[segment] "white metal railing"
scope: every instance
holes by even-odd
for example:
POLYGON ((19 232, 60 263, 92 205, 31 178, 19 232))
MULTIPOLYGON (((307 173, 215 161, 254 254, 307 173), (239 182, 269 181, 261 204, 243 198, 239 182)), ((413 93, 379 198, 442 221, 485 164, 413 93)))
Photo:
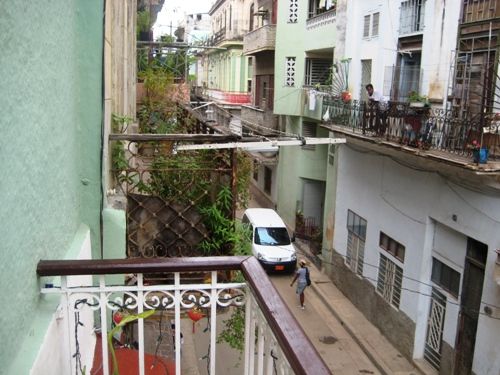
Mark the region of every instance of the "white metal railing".
POLYGON ((336 21, 336 9, 334 8, 318 15, 316 15, 306 20, 306 30, 310 30, 330 24, 336 21))
MULTIPOLYGON (((175 375, 182 374, 181 355, 182 339, 180 329, 175 329, 173 336, 168 334, 168 341, 174 342, 170 357, 157 355, 161 339, 152 340, 152 335, 145 335, 145 324, 159 321, 161 334, 162 317, 172 317, 175 327, 181 327, 190 318, 195 321, 194 313, 206 318, 209 335, 209 348, 207 352, 207 373, 217 374, 217 345, 218 334, 225 321, 217 318, 221 314, 239 308, 245 309, 244 375, 263 374, 330 374, 328 369, 306 337, 298 336, 300 348, 296 348, 297 332, 302 332, 296 321, 281 300, 256 259, 243 257, 240 269, 248 282, 219 281, 220 274, 217 269, 229 269, 228 262, 217 264, 213 261, 204 267, 213 269, 209 271, 200 268, 200 258, 190 258, 188 267, 178 267, 170 263, 172 259, 147 260, 149 265, 153 264, 156 272, 160 272, 164 282, 157 285, 147 284, 145 280, 151 279, 152 271, 130 272, 133 260, 118 260, 115 272, 108 272, 114 267, 109 261, 50 261, 40 262, 37 272, 42 276, 61 276, 46 284, 41 293, 61 295, 59 322, 64 326, 63 340, 67 349, 64 374, 75 374, 90 373, 91 365, 96 363, 94 356, 102 357, 102 374, 107 375, 118 366, 115 360, 115 347, 106 338, 112 341, 120 327, 131 341, 124 340, 138 356, 138 361, 136 373, 142 375, 146 373, 146 356, 154 356, 154 363, 164 363, 166 357, 175 368, 175 375), (47 263, 65 264, 72 262, 78 266, 78 270, 48 269, 47 263), (106 270, 91 267, 86 271, 89 264, 106 262, 106 270), (309 364, 301 364, 299 352, 307 354, 309 364), (98 277, 93 284, 88 277, 84 278, 70 275, 93 275, 98 277), (188 272, 197 271, 198 279, 187 278, 188 272), (93 351, 93 346, 99 344, 99 331, 101 337, 99 349, 93 351), (200 274, 204 275, 204 282, 199 281, 200 274), (169 267, 159 267, 158 264, 169 264, 169 267), (294 332, 294 336, 287 337, 288 332, 294 332), (129 268, 124 270, 123 263, 129 268)), ((237 257, 218 257, 224 259, 237 257)))

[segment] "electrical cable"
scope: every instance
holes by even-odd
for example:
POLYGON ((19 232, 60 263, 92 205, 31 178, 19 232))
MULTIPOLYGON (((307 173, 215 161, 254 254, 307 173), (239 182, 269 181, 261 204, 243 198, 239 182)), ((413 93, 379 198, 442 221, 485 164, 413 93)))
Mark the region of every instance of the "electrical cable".
MULTIPOLYGON (((437 287, 441 289, 441 287, 435 284, 430 284, 423 282, 419 280, 408 277, 403 274, 402 279, 406 279, 417 283, 427 287, 437 287)), ((433 297, 430 295, 414 289, 406 288, 401 287, 401 289, 409 292, 421 295, 425 297, 433 297)), ((482 305, 497 309, 500 309, 500 306, 495 305, 481 300, 480 302, 482 305)), ((363 266, 369 266, 377 270, 378 274, 380 271, 380 267, 363 261, 363 266)), ((374 279, 364 275, 360 275, 356 273, 356 275, 361 277, 364 279, 372 281, 375 283, 379 283, 378 279, 374 279)), ((500 320, 500 318, 496 318, 477 310, 469 310, 469 311, 484 315, 490 318, 500 320)), ((459 303, 451 301, 448 298, 446 302, 452 305, 461 306, 459 303)), ((321 262, 330 265, 335 266, 337 264, 323 260, 321 262)), ((338 255, 347 260, 347 256, 336 252, 336 255, 338 255)), ((394 284, 389 282, 385 282, 384 285, 389 285, 394 287, 394 284)), ((461 294, 457 294, 457 299, 461 299, 461 294)), ((307 256, 303 251, 301 256, 307 256)))

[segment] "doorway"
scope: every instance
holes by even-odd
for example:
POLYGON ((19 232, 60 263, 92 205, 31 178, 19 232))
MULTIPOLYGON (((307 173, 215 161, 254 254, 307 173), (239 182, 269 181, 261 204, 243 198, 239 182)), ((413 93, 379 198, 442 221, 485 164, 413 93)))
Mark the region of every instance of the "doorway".
POLYGON ((464 268, 464 272, 462 288, 456 345, 455 371, 454 375, 466 375, 471 373, 473 361, 477 328, 479 316, 482 294, 486 261, 488 249, 487 245, 471 238, 467 238, 467 250, 464 268))

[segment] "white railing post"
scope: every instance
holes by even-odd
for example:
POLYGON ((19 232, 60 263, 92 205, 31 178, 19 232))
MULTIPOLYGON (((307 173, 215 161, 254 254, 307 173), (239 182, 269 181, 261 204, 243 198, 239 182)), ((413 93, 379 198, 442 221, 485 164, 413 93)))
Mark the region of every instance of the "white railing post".
POLYGON ((250 290, 251 289, 247 289, 247 295, 245 309, 245 343, 244 348, 245 352, 244 365, 244 375, 249 375, 250 361, 250 338, 251 316, 251 312, 253 300, 252 294, 250 290))
POLYGON ((174 308, 175 330, 175 361, 176 375, 181 375, 181 345, 180 334, 181 330, 180 315, 180 307, 181 303, 180 298, 180 273, 176 272, 174 274, 174 284, 175 288, 174 295, 174 308))
POLYGON ((67 349, 69 356, 65 362, 64 360, 66 371, 69 375, 73 366, 73 361, 74 363, 72 352, 74 346, 71 341, 70 334, 72 325, 71 324, 70 310, 71 312, 72 310, 70 307, 70 298, 67 286, 67 276, 61 276, 61 291, 63 291, 61 298, 61 307, 63 310, 64 317, 66 320, 66 324, 63 330, 64 340, 67 344, 67 349))
POLYGON ((107 316, 107 296, 105 290, 106 286, 105 279, 105 275, 99 275, 99 282, 100 292, 99 294, 101 326, 101 343, 103 366, 103 375, 109 375, 109 359, 108 355, 107 334, 108 329, 107 316))
MULTIPOLYGON (((138 319, 138 330, 139 352, 139 375, 145 375, 144 352, 144 319, 140 318, 142 319, 138 319)), ((138 288, 137 299, 137 310, 138 314, 143 313, 144 309, 144 293, 143 274, 139 273, 137 276, 137 284, 138 288)))
POLYGON ((259 375, 263 375, 264 361, 264 346, 265 342, 264 335, 264 329, 262 325, 263 324, 259 324, 258 331, 258 352, 257 357, 258 361, 257 368, 257 374, 259 375))
POLYGON ((211 323, 210 332, 210 375, 216 375, 216 339, 217 333, 216 329, 217 317, 217 271, 211 271, 211 285, 210 308, 211 306, 210 325, 211 323))

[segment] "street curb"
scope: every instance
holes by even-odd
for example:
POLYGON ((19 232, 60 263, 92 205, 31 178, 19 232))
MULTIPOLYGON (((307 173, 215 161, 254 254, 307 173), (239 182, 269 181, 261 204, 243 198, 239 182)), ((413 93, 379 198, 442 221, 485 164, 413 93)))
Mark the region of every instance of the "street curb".
POLYGON ((340 323, 352 337, 354 340, 360 347, 365 354, 373 363, 378 370, 384 375, 389 375, 393 373, 378 356, 374 355, 369 346, 363 339, 359 337, 360 335, 350 324, 343 319, 340 315, 331 305, 327 298, 319 288, 312 281, 311 286, 314 291, 328 309, 336 318, 340 323))

